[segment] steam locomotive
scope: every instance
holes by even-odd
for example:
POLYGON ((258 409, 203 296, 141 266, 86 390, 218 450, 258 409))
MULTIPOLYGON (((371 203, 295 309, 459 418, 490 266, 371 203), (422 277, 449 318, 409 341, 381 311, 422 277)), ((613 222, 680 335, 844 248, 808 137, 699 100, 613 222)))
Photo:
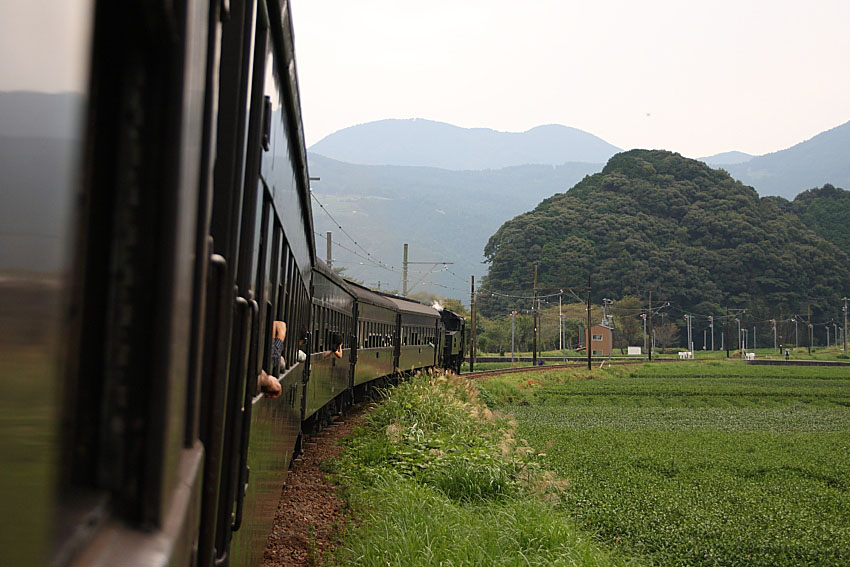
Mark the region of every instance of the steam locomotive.
POLYGON ((0 235, 0 410, 0 495, 6 511, 0 541, 8 565, 226 566, 259 564, 287 470, 300 439, 376 387, 414 370, 443 366, 459 372, 465 341, 465 321, 454 313, 373 291, 342 279, 316 258, 306 153, 302 125, 288 0, 125 0, 59 0, 56 10, 25 10, 2 25, 31 29, 31 33, 4 34, 23 58, 33 54, 32 71, 51 80, 70 75, 71 96, 52 94, 38 81, 12 94, 0 92, 2 157, 4 229, 0 235), (282 394, 272 400, 257 389, 261 370, 278 381, 282 394), (271 340, 275 320, 289 328, 279 356, 271 340))

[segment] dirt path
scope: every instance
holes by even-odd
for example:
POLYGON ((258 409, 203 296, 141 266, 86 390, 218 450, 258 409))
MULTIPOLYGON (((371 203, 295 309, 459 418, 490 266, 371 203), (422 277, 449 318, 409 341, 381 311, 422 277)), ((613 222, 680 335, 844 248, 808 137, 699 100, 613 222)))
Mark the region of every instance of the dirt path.
POLYGON ((289 473, 286 485, 282 491, 273 528, 269 536, 262 563, 262 567, 289 567, 315 565, 327 551, 333 548, 345 519, 343 509, 344 503, 336 494, 334 485, 328 481, 320 466, 325 460, 337 456, 342 450, 338 442, 352 431, 370 404, 364 403, 352 409, 346 416, 306 442, 304 456, 296 461, 294 467, 289 473))

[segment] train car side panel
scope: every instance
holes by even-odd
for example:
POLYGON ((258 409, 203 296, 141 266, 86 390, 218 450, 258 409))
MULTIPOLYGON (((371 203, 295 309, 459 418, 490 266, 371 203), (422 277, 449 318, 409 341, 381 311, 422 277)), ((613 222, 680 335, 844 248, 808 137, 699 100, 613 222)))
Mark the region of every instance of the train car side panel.
POLYGON ((392 375, 395 371, 394 362, 394 344, 397 309, 395 305, 386 298, 354 283, 348 282, 349 289, 355 296, 358 307, 358 319, 356 328, 357 342, 357 353, 352 386, 357 386, 379 378, 392 375))

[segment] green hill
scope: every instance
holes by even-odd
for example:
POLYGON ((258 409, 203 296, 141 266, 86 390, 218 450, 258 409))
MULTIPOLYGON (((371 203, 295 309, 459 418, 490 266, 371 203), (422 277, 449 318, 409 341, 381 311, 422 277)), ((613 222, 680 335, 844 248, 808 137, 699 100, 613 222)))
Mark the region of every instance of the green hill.
POLYGON ((732 179, 727 173, 671 152, 635 150, 613 156, 602 172, 585 178, 569 191, 544 200, 534 210, 509 220, 491 237, 484 251, 491 268, 483 283, 482 311, 486 314, 499 314, 529 301, 506 298, 499 294, 527 296, 532 288, 534 262, 538 263, 540 287, 582 286, 591 273, 594 298, 646 297, 651 287, 656 299, 670 301, 675 307, 699 313, 719 312, 725 306, 748 309, 749 316, 769 318, 777 313, 805 313, 810 302, 814 320, 833 317, 842 295, 850 294, 850 255, 809 228, 780 198, 760 198, 755 190, 732 179))
POLYGON ((798 195, 790 205, 790 210, 801 218, 803 222, 820 236, 836 245, 850 255, 850 192, 828 184, 823 187, 809 190, 798 195))

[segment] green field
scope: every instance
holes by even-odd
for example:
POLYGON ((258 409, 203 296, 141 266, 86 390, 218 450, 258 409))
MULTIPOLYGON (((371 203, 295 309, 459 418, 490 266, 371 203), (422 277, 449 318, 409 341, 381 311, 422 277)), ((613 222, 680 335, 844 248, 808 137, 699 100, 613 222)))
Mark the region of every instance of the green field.
POLYGON ((562 511, 612 549, 662 565, 850 565, 850 368, 762 367, 733 362, 706 362, 618 367, 604 371, 548 371, 503 376, 481 383, 488 404, 511 412, 518 422, 517 435, 548 455, 547 466, 571 483, 562 500, 562 511))

